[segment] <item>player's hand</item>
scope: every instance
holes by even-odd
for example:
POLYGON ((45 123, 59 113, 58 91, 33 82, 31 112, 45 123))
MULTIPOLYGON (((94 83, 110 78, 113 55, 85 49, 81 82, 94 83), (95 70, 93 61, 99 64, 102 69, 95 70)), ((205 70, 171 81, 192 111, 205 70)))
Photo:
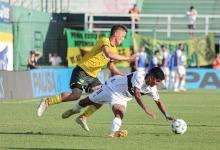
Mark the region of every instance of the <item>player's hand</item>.
POLYGON ((156 119, 156 113, 152 111, 148 111, 147 113, 151 118, 156 119))
POLYGON ((138 56, 137 54, 133 54, 132 57, 131 55, 129 61, 131 62, 136 60, 138 56))
POLYGON ((170 116, 165 118, 167 119, 165 120, 175 121, 176 119, 170 116))

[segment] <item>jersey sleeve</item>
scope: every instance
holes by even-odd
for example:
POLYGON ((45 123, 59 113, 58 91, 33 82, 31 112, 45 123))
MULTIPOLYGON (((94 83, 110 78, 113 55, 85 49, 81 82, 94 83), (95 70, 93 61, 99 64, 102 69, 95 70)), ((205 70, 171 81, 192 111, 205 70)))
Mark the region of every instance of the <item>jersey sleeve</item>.
POLYGON ((159 101, 159 95, 156 87, 155 85, 152 89, 151 94, 152 99, 155 101, 159 101))
POLYGON ((135 87, 139 89, 141 89, 141 88, 145 81, 144 80, 143 74, 141 73, 137 73, 137 71, 134 75, 132 81, 133 79, 133 87, 135 87))

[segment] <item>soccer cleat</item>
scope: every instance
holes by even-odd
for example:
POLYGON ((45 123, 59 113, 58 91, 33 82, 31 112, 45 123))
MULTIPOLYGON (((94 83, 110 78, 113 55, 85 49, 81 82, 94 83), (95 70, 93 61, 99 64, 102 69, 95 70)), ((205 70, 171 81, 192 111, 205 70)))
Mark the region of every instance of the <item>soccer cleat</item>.
POLYGON ((108 136, 113 138, 116 137, 126 137, 128 135, 128 131, 126 130, 121 130, 119 131, 113 132, 108 136))
POLYGON ((78 116, 80 117, 77 117, 75 121, 77 122, 75 123, 78 123, 85 131, 89 132, 90 130, 88 126, 87 127, 87 122, 85 118, 78 116))
POLYGON ((62 118, 64 119, 68 118, 74 114, 76 114, 80 112, 81 111, 75 111, 72 109, 70 109, 66 111, 62 114, 62 118))
POLYGON ((47 107, 48 107, 46 102, 47 98, 43 98, 41 101, 39 106, 37 110, 37 116, 40 117, 42 116, 47 107))

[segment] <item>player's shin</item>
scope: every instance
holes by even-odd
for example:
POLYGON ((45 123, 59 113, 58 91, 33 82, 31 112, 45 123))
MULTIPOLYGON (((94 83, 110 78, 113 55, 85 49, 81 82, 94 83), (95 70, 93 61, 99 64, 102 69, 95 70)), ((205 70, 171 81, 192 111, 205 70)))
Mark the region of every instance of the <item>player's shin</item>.
POLYGON ((88 110, 87 108, 81 116, 83 118, 87 118, 99 109, 99 108, 93 105, 92 105, 88 107, 88 110))
POLYGON ((48 106, 60 103, 62 102, 60 93, 59 95, 58 95, 51 97, 47 98, 46 103, 47 103, 47 107, 48 106))
POLYGON ((74 114, 76 114, 80 112, 80 111, 83 107, 78 104, 80 103, 77 103, 73 108, 66 111, 62 114, 62 118, 64 119, 68 118, 74 114))
POLYGON ((83 107, 78 104, 80 103, 77 103, 73 108, 74 112, 75 111, 81 112, 80 111, 83 107))

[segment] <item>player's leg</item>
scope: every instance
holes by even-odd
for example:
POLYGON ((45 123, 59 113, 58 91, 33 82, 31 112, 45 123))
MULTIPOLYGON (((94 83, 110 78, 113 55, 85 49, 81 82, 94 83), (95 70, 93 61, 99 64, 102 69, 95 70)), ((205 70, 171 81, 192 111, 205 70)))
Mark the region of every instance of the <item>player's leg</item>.
MULTIPOLYGON (((87 101, 81 101, 79 102, 79 106, 84 107, 88 106, 88 104, 90 109, 92 105, 92 108, 94 108, 93 112, 94 112, 99 109, 102 105, 102 104, 95 103, 88 99, 87 100, 89 101, 85 102, 87 101)), ((87 124, 87 118, 86 118, 83 116, 78 116, 75 120, 77 124, 79 124, 84 130, 88 131, 90 130, 87 124)))
POLYGON ((120 130, 120 129, 122 122, 123 117, 126 110, 125 106, 120 104, 115 104, 112 106, 112 110, 113 112, 115 117, 112 122, 112 131, 110 135, 108 136, 113 137, 124 137, 128 135, 126 134, 128 134, 126 130, 120 130))
POLYGON ((37 114, 40 118, 42 116, 47 107, 52 106, 50 105, 58 104, 62 102, 66 102, 71 100, 71 101, 79 99, 82 93, 82 89, 74 88, 73 90, 72 88, 72 93, 65 92, 60 94, 61 95, 57 95, 52 97, 44 98, 42 99, 40 104, 37 110, 37 114))
POLYGON ((181 75, 180 80, 180 90, 182 91, 186 91, 185 86, 185 74, 186 72, 184 67, 181 68, 180 77, 181 75))
MULTIPOLYGON (((99 107, 92 105, 89 106, 81 115, 76 118, 78 119, 76 119, 78 123, 81 121, 81 124, 85 124, 86 127, 87 125, 87 120, 89 117, 90 116, 99 109, 102 105, 100 103, 99 107)), ((101 82, 96 78, 93 82, 89 84, 87 88, 87 92, 91 93, 95 91, 96 90, 101 88, 101 82)))
POLYGON ((167 89, 169 89, 169 85, 170 79, 169 81, 170 76, 170 72, 168 67, 166 67, 165 81, 166 90, 167 89))
MULTIPOLYGON (((98 89, 89 95, 88 99, 86 100, 88 101, 80 101, 78 105, 74 109, 73 107, 73 111, 77 111, 81 108, 80 107, 88 106, 88 104, 96 108, 95 109, 95 110, 99 109, 102 105, 103 103, 107 102, 106 99, 110 99, 108 94, 110 93, 107 88, 106 86, 103 86, 99 89, 98 89), (87 105, 84 104, 86 103, 87 105), (88 100, 89 98, 89 102, 88 100)), ((89 131, 89 128, 87 124, 87 118, 84 118, 82 115, 78 117, 77 116, 76 121, 84 130, 89 131)))
POLYGON ((71 115, 79 113, 81 109, 87 106, 90 106, 91 105, 96 108, 96 110, 101 107, 101 104, 97 104, 91 101, 90 102, 89 96, 79 101, 79 103, 78 103, 72 108, 66 111, 62 114, 62 118, 65 119, 70 117, 71 115))
POLYGON ((77 67, 72 71, 72 74, 70 84, 70 88, 72 89, 72 93, 64 92, 58 95, 46 98, 43 98, 37 110, 37 114, 40 118, 42 116, 47 107, 52 106, 50 105, 58 104, 64 102, 77 100, 81 97, 83 89, 83 86, 87 84, 87 76, 86 74, 81 68, 77 67))
POLYGON ((179 88, 180 76, 179 68, 177 68, 175 74, 174 86, 174 90, 175 92, 179 92, 179 88))
POLYGON ((90 105, 94 105, 94 107, 100 107, 98 106, 102 104, 97 104, 93 102, 89 99, 89 96, 81 100, 72 108, 63 113, 62 116, 63 119, 70 117, 72 115, 80 112, 82 108, 83 108, 90 105), (70 115, 69 116, 69 111, 70 111, 74 112, 70 115))
POLYGON ((167 67, 163 67, 161 68, 163 71, 165 76, 165 80, 162 81, 162 84, 163 88, 168 89, 169 87, 169 68, 167 67))

